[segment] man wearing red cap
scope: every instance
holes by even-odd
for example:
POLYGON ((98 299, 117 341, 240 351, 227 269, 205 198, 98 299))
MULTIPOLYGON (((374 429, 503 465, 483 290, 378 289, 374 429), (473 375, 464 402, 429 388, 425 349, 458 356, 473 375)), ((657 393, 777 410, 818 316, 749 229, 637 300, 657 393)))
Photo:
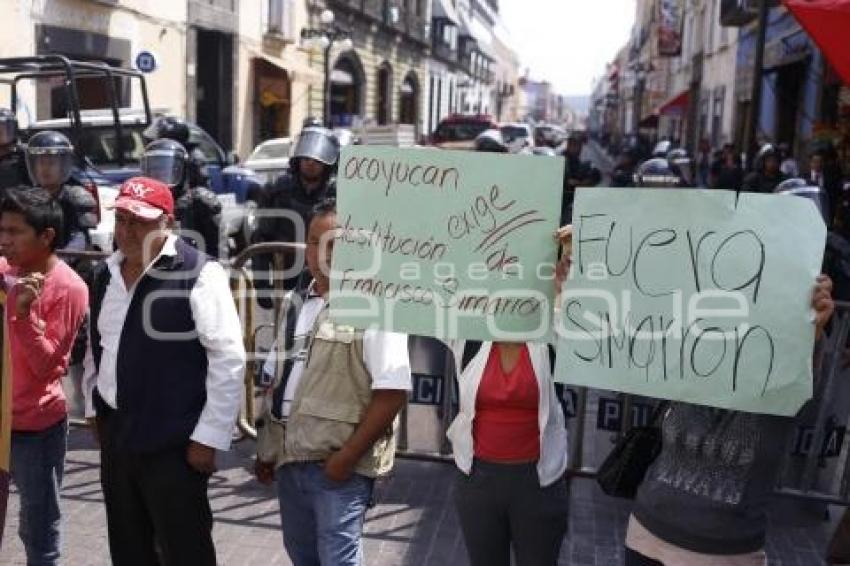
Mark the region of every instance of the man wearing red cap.
POLYGON ((240 325, 224 269, 171 232, 175 207, 169 186, 148 178, 138 177, 125 181, 114 204, 116 220, 115 235, 118 249, 95 275, 91 291, 91 337, 84 378, 88 417, 94 417, 101 448, 101 480, 106 506, 111 557, 114 565, 213 565, 217 562, 211 536, 212 516, 207 496, 208 479, 215 470, 215 450, 228 450, 241 399, 245 357, 240 325))

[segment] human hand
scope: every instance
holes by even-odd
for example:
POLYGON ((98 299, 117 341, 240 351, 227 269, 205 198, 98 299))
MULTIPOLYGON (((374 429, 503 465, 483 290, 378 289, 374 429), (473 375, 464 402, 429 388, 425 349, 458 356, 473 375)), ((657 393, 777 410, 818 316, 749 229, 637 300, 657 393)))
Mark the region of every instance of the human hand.
POLYGON ((211 474, 216 471, 215 460, 215 449, 191 440, 187 450, 187 461, 192 468, 198 472, 204 474, 211 474))
POLYGON ((17 290, 15 307, 18 317, 24 317, 29 315, 31 305, 40 295, 43 289, 45 276, 40 273, 31 273, 19 278, 15 284, 17 290))

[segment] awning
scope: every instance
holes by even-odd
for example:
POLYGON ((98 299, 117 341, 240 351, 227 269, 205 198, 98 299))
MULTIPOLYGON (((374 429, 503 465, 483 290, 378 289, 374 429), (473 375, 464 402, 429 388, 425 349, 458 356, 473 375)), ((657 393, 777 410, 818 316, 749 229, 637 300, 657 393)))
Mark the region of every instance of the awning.
POLYGON ((287 72, 291 81, 302 81, 312 85, 320 85, 324 82, 322 73, 295 59, 284 59, 270 55, 262 51, 254 49, 249 49, 254 58, 263 60, 287 72))
POLYGON ((657 112, 660 115, 677 115, 685 113, 687 109, 689 101, 689 90, 685 90, 664 102, 659 108, 657 112))
POLYGON ((452 0, 435 0, 433 7, 433 18, 442 18, 447 19, 456 24, 459 22, 459 17, 451 1, 452 0))
POLYGON ((784 3, 822 51, 825 57, 835 69, 845 83, 850 84, 850 53, 846 41, 847 31, 850 27, 850 0, 784 0, 784 3))

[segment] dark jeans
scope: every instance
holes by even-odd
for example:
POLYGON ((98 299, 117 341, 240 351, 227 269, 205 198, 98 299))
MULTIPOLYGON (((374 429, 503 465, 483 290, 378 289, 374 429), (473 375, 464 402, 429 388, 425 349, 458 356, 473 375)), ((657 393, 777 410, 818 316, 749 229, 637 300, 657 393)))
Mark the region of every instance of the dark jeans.
POLYGON ((337 483, 326 478, 321 462, 286 464, 277 469, 276 475, 284 544, 290 558, 295 566, 354 566, 363 564, 362 533, 365 515, 375 480, 355 473, 347 482, 337 483))
POLYGON ((471 566, 510 566, 511 547, 514 552, 517 566, 553 566, 557 564, 560 548, 567 531, 568 521, 568 495, 566 482, 562 479, 547 487, 540 487, 536 464, 498 464, 475 460, 471 476, 459 472, 456 479, 454 497, 471 566))
POLYGON ((664 566, 662 562, 653 559, 639 553, 627 547, 625 549, 625 566, 664 566))
POLYGON ((42 566, 58 564, 60 555, 60 515, 59 494, 62 483, 67 442, 68 425, 67 420, 63 420, 45 430, 32 432, 12 431, 11 443, 10 475, 17 488, 20 497, 19 534, 24 546, 29 566, 42 566))
POLYGON ((212 515, 207 496, 208 476, 191 469, 186 459, 186 448, 182 447, 149 454, 134 454, 110 441, 109 418, 98 415, 98 427, 101 443, 101 481, 106 507, 110 553, 114 566, 153 566, 161 564, 165 566, 213 566, 217 563, 212 538, 212 515))

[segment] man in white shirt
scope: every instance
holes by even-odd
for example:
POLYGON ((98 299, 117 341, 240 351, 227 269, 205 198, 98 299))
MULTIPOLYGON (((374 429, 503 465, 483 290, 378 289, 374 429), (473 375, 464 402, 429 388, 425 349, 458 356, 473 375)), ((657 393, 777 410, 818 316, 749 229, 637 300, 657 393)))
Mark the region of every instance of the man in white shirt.
POLYGON ((132 178, 123 184, 115 203, 117 250, 96 274, 91 291, 91 335, 83 381, 87 418, 95 417, 101 448, 101 480, 106 506, 111 557, 114 565, 216 565, 212 536, 212 516, 207 497, 208 478, 215 470, 216 450, 228 450, 241 399, 245 357, 241 328, 224 269, 170 232, 175 208, 169 187, 149 178, 132 178))
POLYGON ((289 310, 281 344, 276 345, 265 369, 276 379, 266 398, 266 407, 258 427, 258 455, 255 470, 259 481, 269 484, 276 478, 285 547, 295 566, 330 564, 337 566, 358 565, 363 561, 361 539, 363 522, 375 479, 392 469, 395 446, 395 420, 412 387, 406 335, 336 325, 328 319, 329 268, 336 226, 335 204, 331 198, 317 207, 308 230, 306 258, 313 281, 307 292, 295 295, 304 299, 299 309, 289 310))

